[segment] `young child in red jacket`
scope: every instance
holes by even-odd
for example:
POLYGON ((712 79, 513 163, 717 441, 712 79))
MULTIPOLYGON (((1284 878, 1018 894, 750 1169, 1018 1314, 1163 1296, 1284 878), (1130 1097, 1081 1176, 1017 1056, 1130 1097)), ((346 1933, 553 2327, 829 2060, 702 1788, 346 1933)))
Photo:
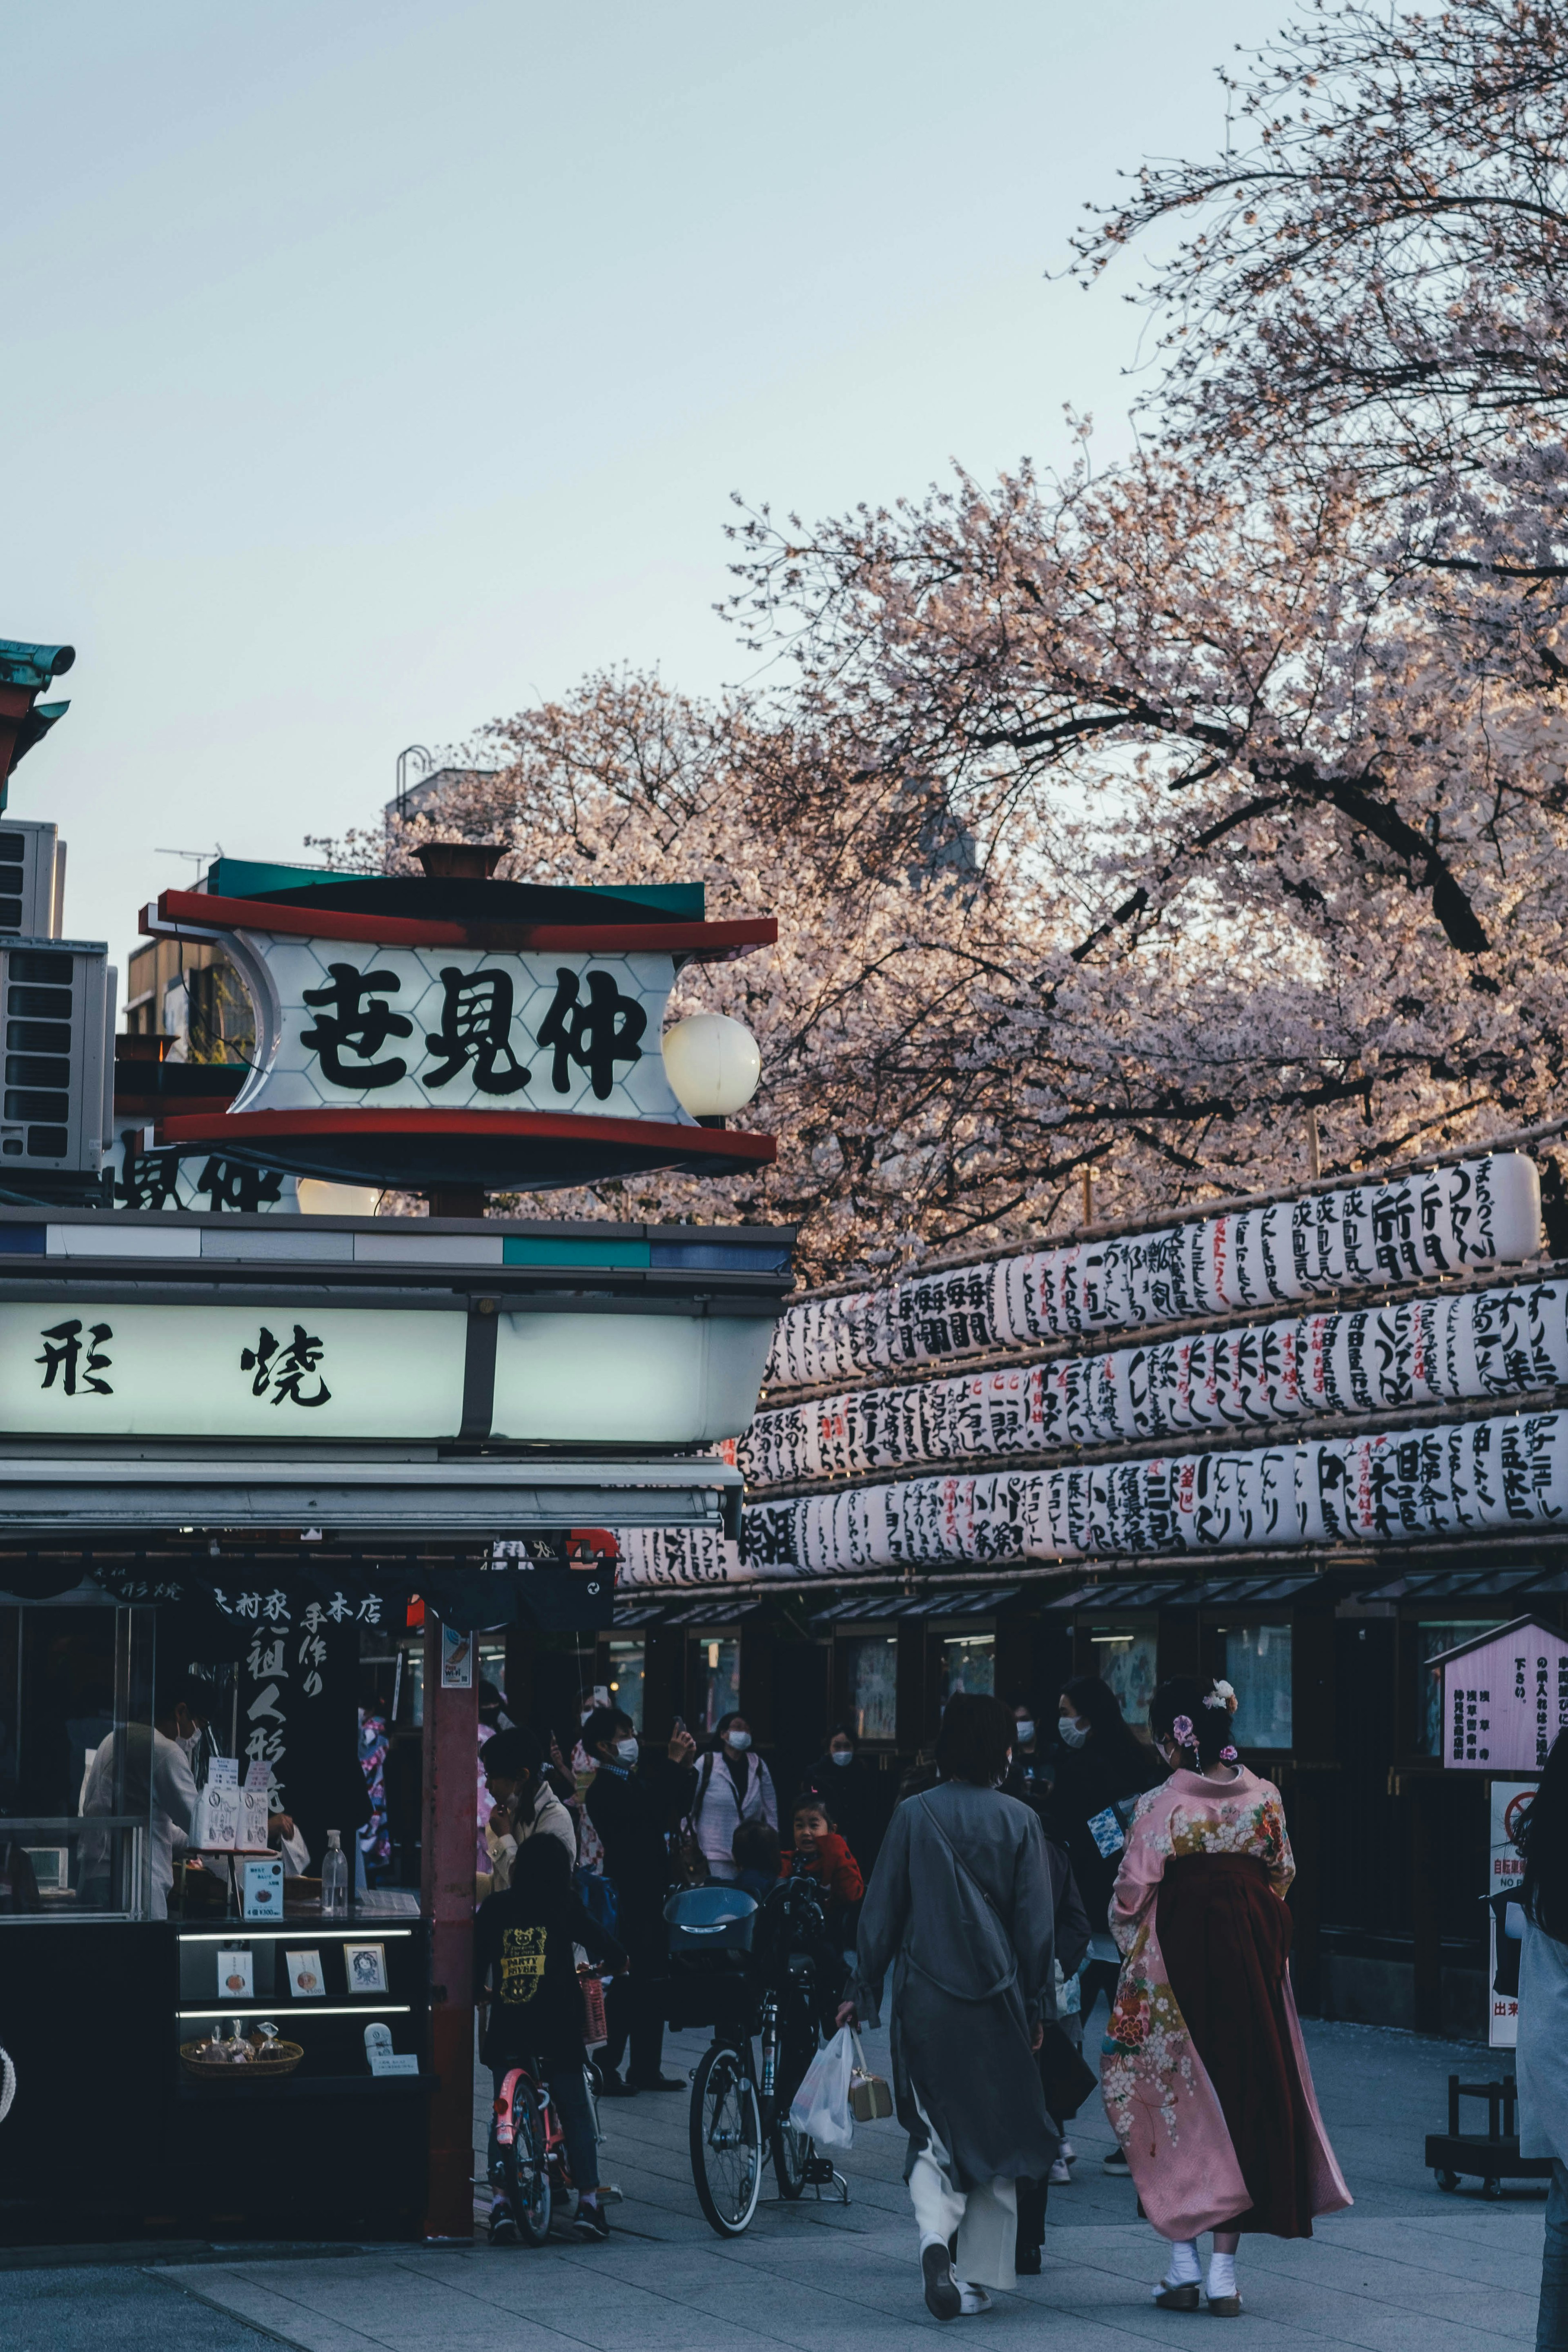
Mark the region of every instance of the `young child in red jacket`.
POLYGON ((859 1868, 844 1838, 834 1830, 830 1812, 821 1797, 808 1793, 796 1800, 792 1815, 793 1847, 780 1853, 780 1878, 810 1874, 826 1889, 829 1916, 861 1900, 865 1889, 859 1868))

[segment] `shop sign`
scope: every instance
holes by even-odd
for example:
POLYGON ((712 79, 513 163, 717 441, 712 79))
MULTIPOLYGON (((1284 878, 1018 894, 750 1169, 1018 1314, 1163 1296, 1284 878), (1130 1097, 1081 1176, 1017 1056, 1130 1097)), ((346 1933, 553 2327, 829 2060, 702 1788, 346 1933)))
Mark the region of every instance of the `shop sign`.
MULTIPOLYGON (((1490 1831, 1487 1900, 1516 1892, 1525 1866, 1519 1841, 1521 1822, 1535 1793, 1535 1781, 1493 1780, 1490 1786, 1490 1831)), ((1498 1992, 1500 1947, 1507 1940, 1500 1936, 1497 1909, 1490 1912, 1488 1984, 1489 1991, 1489 2043, 1493 2049, 1516 2047, 1519 2005, 1517 1993, 1498 1992)))
POLYGON ((463 1311, 319 1308, 308 1303, 237 1307, 98 1305, 66 1297, 54 1302, 0 1305, 0 1432, 89 1438, 144 1436, 265 1440, 314 1438, 435 1439, 452 1435, 461 1426, 467 1317, 463 1311))
POLYGON ((115 1207, 125 1211, 299 1214, 298 1178, 280 1170, 247 1166, 206 1148, 185 1155, 172 1148, 143 1148, 144 1128, 118 1130, 112 1139, 106 1166, 111 1176, 115 1207))
POLYGON ((499 952, 462 947, 389 947, 242 930, 230 948, 255 1000, 258 1019, 257 1067, 230 1108, 234 1114, 345 1108, 382 1111, 549 1112, 689 1124, 666 1076, 659 1039, 676 965, 669 952, 499 952))
POLYGON ((1568 1639, 1527 1619, 1454 1649, 1430 1663, 1442 1667, 1444 1700, 1444 1763, 1447 1768, 1489 1771, 1539 1771, 1544 1768, 1552 1745, 1568 1721, 1568 1639))

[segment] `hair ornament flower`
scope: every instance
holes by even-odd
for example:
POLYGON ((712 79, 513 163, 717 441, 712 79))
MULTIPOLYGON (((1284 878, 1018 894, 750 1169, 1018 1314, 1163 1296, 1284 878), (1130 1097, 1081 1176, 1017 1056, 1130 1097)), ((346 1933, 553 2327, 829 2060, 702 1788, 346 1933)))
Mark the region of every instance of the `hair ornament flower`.
POLYGON ((1178 1745, 1184 1748, 1195 1747, 1195 1738, 1194 1726, 1190 1717, 1184 1715, 1178 1715, 1173 1720, 1173 1734, 1178 1745))
POLYGON ((1235 1766, 1238 1761, 1238 1753, 1234 1745, 1227 1745, 1220 1750, 1220 1761, 1235 1766))
POLYGON ((1225 1707, 1234 1714, 1237 1705, 1237 1696, 1233 1687, 1226 1680, 1216 1680, 1211 1693, 1205 1696, 1203 1702, 1205 1708, 1225 1707))

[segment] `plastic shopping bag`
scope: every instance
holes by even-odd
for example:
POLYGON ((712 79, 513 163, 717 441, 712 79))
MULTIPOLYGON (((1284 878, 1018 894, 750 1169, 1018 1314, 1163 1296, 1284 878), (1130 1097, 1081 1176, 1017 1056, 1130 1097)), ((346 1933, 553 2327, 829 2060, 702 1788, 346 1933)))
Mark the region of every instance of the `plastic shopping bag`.
POLYGON ((791 2105, 790 2122, 822 2147, 847 2148, 852 2145, 853 2121, 850 2105, 850 2078, 855 2061, 852 2029, 845 2027, 816 2055, 791 2105))

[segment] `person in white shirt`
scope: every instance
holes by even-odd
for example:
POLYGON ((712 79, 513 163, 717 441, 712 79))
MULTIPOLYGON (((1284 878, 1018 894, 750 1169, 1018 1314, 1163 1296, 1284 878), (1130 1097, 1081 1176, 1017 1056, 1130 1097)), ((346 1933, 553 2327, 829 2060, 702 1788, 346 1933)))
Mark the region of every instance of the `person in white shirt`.
MULTIPOLYGON (((205 1718, 192 1711, 205 1704, 202 1687, 181 1675, 159 1686, 151 1729, 144 1724, 119 1725, 95 1753, 84 1776, 79 1809, 85 1822, 96 1816, 139 1816, 150 1822, 150 1916, 164 1918, 173 1885, 174 1851, 188 1843, 198 1795, 184 1745, 205 1727, 205 1718)), ((111 1862, 115 1832, 88 1828, 81 1832, 79 1901, 83 1909, 107 1909, 114 1898, 111 1862)))
POLYGON ((690 1817, 713 1881, 732 1884, 739 1874, 732 1853, 733 1834, 742 1822, 763 1821, 776 1832, 779 1809, 768 1766, 752 1752, 752 1735, 748 1722, 738 1711, 722 1717, 715 1729, 715 1748, 703 1758, 697 1769, 697 1787, 690 1817))

